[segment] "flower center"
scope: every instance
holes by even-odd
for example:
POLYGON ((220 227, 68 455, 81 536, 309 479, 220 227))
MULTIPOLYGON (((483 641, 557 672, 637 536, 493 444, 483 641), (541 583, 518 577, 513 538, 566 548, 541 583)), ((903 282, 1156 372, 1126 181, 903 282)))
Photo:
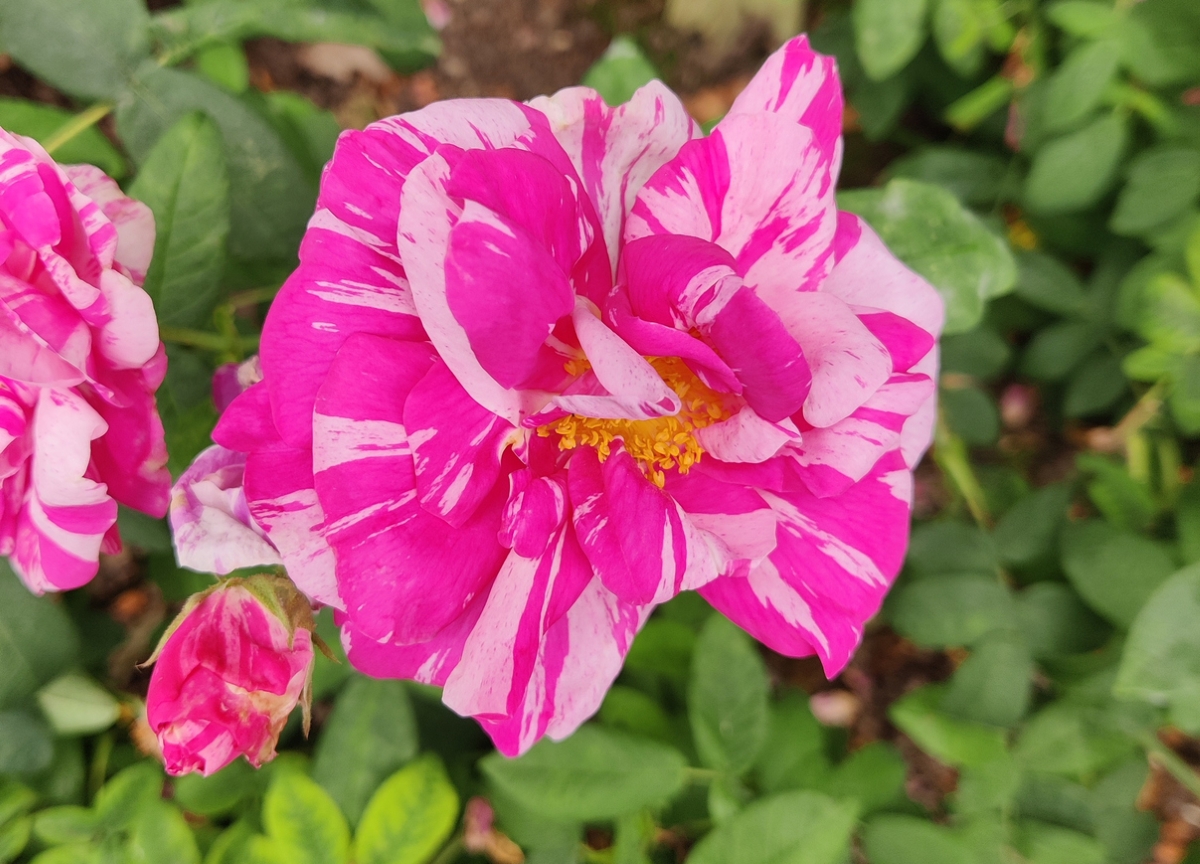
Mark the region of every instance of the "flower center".
POLYGON ((680 398, 683 406, 679 414, 646 420, 604 419, 571 415, 537 428, 539 436, 559 435, 559 449, 572 450, 583 445, 596 448, 602 463, 610 456, 612 442, 619 439, 626 450, 638 463, 649 479, 661 489, 665 483, 665 472, 674 468, 684 475, 698 462, 704 451, 693 432, 729 418, 735 412, 727 406, 725 397, 709 388, 678 358, 651 357, 647 360, 680 398))

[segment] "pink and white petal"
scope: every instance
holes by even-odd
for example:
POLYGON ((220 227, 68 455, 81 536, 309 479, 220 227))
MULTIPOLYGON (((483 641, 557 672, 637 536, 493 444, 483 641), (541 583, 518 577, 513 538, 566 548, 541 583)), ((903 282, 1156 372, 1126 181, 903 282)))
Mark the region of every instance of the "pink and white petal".
POLYGON ((520 711, 504 721, 481 718, 481 724, 502 752, 509 756, 517 756, 526 751, 545 734, 555 740, 566 739, 597 711, 621 668, 634 637, 649 615, 652 608, 631 606, 606 590, 598 579, 593 579, 569 613, 550 629, 543 640, 536 665, 520 711))
POLYGON ((842 212, 838 214, 837 234, 834 240, 837 263, 819 290, 838 297, 852 307, 890 312, 913 323, 935 337, 940 334, 944 321, 944 304, 939 294, 928 282, 901 263, 887 248, 866 222, 856 215, 842 212))
POLYGON ((892 360, 892 368, 894 372, 907 372, 931 351, 936 343, 936 337, 910 321, 890 312, 851 307, 862 323, 885 347, 892 360))
POLYGON ((30 385, 61 387, 69 387, 83 382, 86 378, 81 369, 68 362, 39 336, 31 331, 7 305, 0 301, 0 376, 30 385))
POLYGON ((653 81, 637 91, 629 102, 617 108, 610 108, 595 90, 582 87, 564 89, 549 97, 537 97, 529 105, 545 114, 556 137, 570 158, 583 184, 584 190, 596 207, 613 271, 616 271, 626 217, 643 185, 664 164, 673 158, 685 143, 701 133, 676 95, 660 82, 653 81))
POLYGON ((364 333, 406 340, 423 339, 423 333, 402 266, 374 236, 335 220, 327 211, 317 211, 301 249, 302 262, 277 295, 265 322, 260 356, 272 403, 275 421, 284 440, 296 447, 310 447, 312 439, 312 413, 317 393, 339 348, 351 334, 364 333))
POLYGON ((61 166, 69 179, 78 190, 97 204, 116 229, 118 240, 114 259, 116 264, 125 269, 134 283, 139 286, 143 283, 153 255, 156 233, 153 214, 148 206, 125 195, 116 182, 95 166, 82 164, 61 166))
POLYGON ((404 424, 404 402, 434 361, 429 345, 356 335, 341 349, 318 395, 313 456, 315 486, 326 521, 325 535, 336 553, 338 585, 347 613, 357 629, 376 641, 407 643, 426 641, 459 616, 496 573, 505 552, 496 539, 507 484, 497 483, 469 520, 456 529, 424 509, 419 503, 410 444, 404 424))
POLYGON ((761 463, 776 456, 788 444, 799 446, 802 438, 794 423, 788 418, 778 422, 771 422, 763 419, 751 407, 746 406, 731 418, 696 430, 695 436, 706 454, 724 462, 737 463, 761 463))
POLYGON ((682 590, 691 555, 681 514, 670 497, 648 480, 629 454, 621 448, 602 463, 594 448, 584 447, 576 451, 569 464, 569 486, 575 530, 584 551, 606 588, 626 602, 638 605, 664 601, 682 590))
POLYGON ((888 379, 892 372, 892 359, 886 348, 840 298, 823 292, 795 292, 778 298, 775 308, 790 333, 801 345, 812 372, 812 387, 802 407, 805 422, 817 427, 828 427, 849 416, 860 406, 888 379))
POLYGON ((464 612, 428 641, 406 644, 374 640, 366 635, 343 613, 337 613, 335 619, 341 627, 342 643, 350 663, 359 671, 372 677, 389 679, 404 678, 436 686, 444 686, 449 675, 459 663, 466 640, 471 633, 483 610, 489 595, 486 590, 477 595, 464 612))
MULTIPOLYGON (((901 432, 901 448, 905 461, 910 468, 915 468, 933 442, 937 416, 937 388, 931 386, 929 395, 920 406, 905 422, 901 432)), ((923 359, 913 366, 912 374, 923 374, 929 377, 931 381, 936 378, 939 366, 939 347, 935 344, 929 353, 923 359)))
POLYGON ((515 425, 521 421, 525 405, 521 395, 501 385, 484 369, 472 348, 469 335, 453 314, 448 298, 446 258, 449 248, 451 233, 463 210, 444 190, 452 171, 446 155, 455 158, 453 153, 439 152, 426 160, 411 173, 403 190, 399 231, 399 247, 405 262, 416 308, 428 337, 453 374, 477 403, 515 425))
POLYGON ((165 351, 160 344, 155 356, 145 367, 119 370, 99 369, 94 382, 112 394, 108 399, 90 397, 91 404, 107 423, 108 432, 92 444, 92 460, 108 485, 109 494, 120 503, 159 518, 167 514, 171 481, 164 430, 158 411, 153 389, 157 386, 159 367, 165 367, 165 351))
POLYGON ((104 358, 115 369, 140 368, 152 359, 160 347, 158 325, 153 303, 149 295, 126 277, 114 270, 104 270, 100 276, 101 288, 109 310, 108 320, 99 327, 96 347, 104 358))
POLYGON ((709 602, 769 647, 796 657, 816 653, 830 679, 845 667, 861 639, 865 623, 875 614, 901 566, 907 544, 911 504, 911 475, 897 450, 892 452, 863 480, 836 498, 819 499, 803 491, 781 494, 761 493, 778 517, 776 550, 747 576, 722 577, 700 590, 709 602))
POLYGON ((564 524, 557 527, 541 555, 526 559, 515 552, 510 552, 495 579, 482 615, 466 641, 460 663, 447 679, 443 696, 445 704, 464 716, 489 716, 507 718, 520 711, 538 659, 543 638, 555 620, 551 614, 556 594, 567 594, 574 601, 592 578, 592 570, 575 539, 571 526, 564 524))
POLYGON ((572 317, 579 343, 592 367, 597 382, 623 404, 624 413, 585 416, 624 417, 631 419, 646 419, 677 414, 681 409, 682 403, 678 396, 661 378, 651 365, 616 334, 593 311, 593 307, 583 298, 577 298, 572 317))
POLYGON ((710 137, 686 143, 677 157, 658 171, 642 189, 627 225, 626 241, 655 234, 686 234, 716 243, 735 256, 738 273, 773 307, 775 293, 817 289, 833 265, 832 241, 836 230, 836 210, 833 197, 837 166, 816 145, 812 131, 770 113, 730 116, 710 137))
POLYGON ((929 377, 914 372, 894 376, 851 415, 829 427, 809 429, 803 432, 803 444, 794 451, 797 472, 812 493, 821 499, 838 495, 867 475, 883 456, 902 445, 903 430, 922 406, 936 397, 936 387, 929 377))
POLYGON ((265 383, 261 382, 247 388, 233 399, 221 414, 212 434, 214 442, 228 449, 249 453, 261 449, 277 449, 285 446, 272 418, 269 389, 265 383))
POLYGON ((812 52, 807 36, 801 35, 789 41, 769 57, 731 107, 728 116, 765 112, 776 114, 813 130, 818 146, 831 153, 840 146, 844 102, 835 58, 812 52))
POLYGON ((37 593, 78 588, 96 575, 102 539, 116 520, 117 504, 107 493, 107 487, 86 477, 91 459, 90 442, 104 434, 107 428, 103 419, 80 397, 71 391, 46 388, 39 392, 31 430, 34 446, 28 494, 17 520, 15 548, 11 557, 16 570, 31 590, 37 593))
MULTIPOLYGON (((775 526, 778 518, 755 489, 724 482, 699 470, 694 470, 685 475, 670 475, 665 488, 684 513, 687 520, 709 548, 714 570, 713 577, 730 575, 734 572, 744 572, 764 559, 776 547, 775 526)), ((689 590, 701 587, 713 579, 696 580, 688 578, 689 590)))
POLYGON ((178 565, 200 572, 223 575, 240 568, 283 564, 282 559, 250 516, 243 485, 246 455, 214 445, 201 453, 173 487, 169 516, 178 565))
POLYGON ((501 456, 514 430, 509 423, 485 409, 471 398, 450 372, 445 363, 438 359, 412 390, 404 404, 403 421, 411 448, 420 503, 428 511, 456 527, 464 523, 494 487, 499 477, 501 456))

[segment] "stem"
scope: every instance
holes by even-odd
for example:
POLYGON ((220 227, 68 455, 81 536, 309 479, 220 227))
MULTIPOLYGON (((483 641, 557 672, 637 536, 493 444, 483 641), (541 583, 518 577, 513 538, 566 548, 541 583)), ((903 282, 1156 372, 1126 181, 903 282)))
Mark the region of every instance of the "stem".
POLYGON ((93 800, 103 786, 106 779, 108 764, 114 745, 113 737, 110 731, 99 737, 96 742, 89 773, 88 783, 89 791, 89 800, 93 800))
POLYGON ((456 835, 429 864, 453 864, 463 853, 465 849, 461 835, 456 835))
POLYGON ((260 337, 256 336, 238 336, 236 345, 231 345, 231 339, 226 335, 187 328, 180 328, 165 326, 160 326, 160 337, 163 341, 218 352, 227 352, 236 347, 238 352, 255 350, 258 346, 260 337))
POLYGON ((229 297, 228 305, 234 309, 256 305, 260 303, 272 301, 277 295, 280 289, 278 286, 266 286, 258 288, 250 289, 233 294, 229 297))
POLYGON ((1200 799, 1200 775, 1186 762, 1151 733, 1146 732, 1138 736, 1152 763, 1157 764, 1169 773, 1195 796, 1200 799))
POLYGON ((965 442, 951 431, 942 414, 939 411, 935 440, 934 456, 935 460, 944 473, 950 478, 965 501, 972 516, 978 525, 986 530, 992 528, 992 521, 982 487, 970 463, 965 442))
POLYGON ((80 134, 93 126, 110 113, 114 107, 113 103, 103 102, 94 105, 72 118, 46 139, 43 145, 48 154, 52 154, 57 150, 80 134))
POLYGON ((684 769, 684 774, 685 782, 692 785, 707 785, 711 783, 720 776, 720 772, 712 769, 698 768, 689 766, 684 769))
POLYGON ((1162 393, 1165 385, 1160 381, 1151 387, 1113 429, 1113 434, 1118 443, 1122 444, 1139 431, 1158 414, 1162 406, 1162 393))

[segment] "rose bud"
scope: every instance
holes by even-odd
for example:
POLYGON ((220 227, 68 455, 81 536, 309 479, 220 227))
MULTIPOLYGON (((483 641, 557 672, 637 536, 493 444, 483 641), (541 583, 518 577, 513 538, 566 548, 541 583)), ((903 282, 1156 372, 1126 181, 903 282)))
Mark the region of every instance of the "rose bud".
POLYGON ((193 597, 168 629, 150 662, 155 663, 147 697, 147 720, 160 745, 167 772, 175 776, 198 771, 207 777, 243 755, 256 768, 273 758, 279 734, 295 706, 302 702, 307 733, 313 659, 312 612, 306 600, 285 577, 257 574, 246 579, 228 579, 193 597))

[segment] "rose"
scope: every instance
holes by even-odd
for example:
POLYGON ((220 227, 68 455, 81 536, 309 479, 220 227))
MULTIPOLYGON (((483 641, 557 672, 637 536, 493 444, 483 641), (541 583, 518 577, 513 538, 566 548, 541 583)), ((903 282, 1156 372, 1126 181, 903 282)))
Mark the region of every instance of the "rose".
POLYGON ((243 454, 246 505, 304 592, 339 609, 348 656, 363 672, 442 685, 445 703, 480 720, 503 753, 521 753, 543 735, 565 737, 597 709, 636 633, 654 606, 691 587, 766 644, 793 656, 817 653, 830 675, 845 665, 903 561, 911 504, 911 469, 930 442, 942 305, 935 290, 897 261, 863 222, 836 209, 842 99, 833 63, 797 38, 770 58, 710 137, 702 137, 674 95, 655 82, 616 110, 582 87, 523 105, 502 100, 449 101, 342 136, 302 248, 301 263, 272 306, 262 338, 263 380, 234 400, 213 433, 218 445, 243 454))
POLYGON ((58 166, 35 142, 0 131, 0 549, 32 591, 75 589, 97 573, 99 551, 118 551, 117 502, 159 517, 166 512, 169 481, 164 438, 153 395, 165 375, 166 363, 151 299, 141 288, 154 246, 154 223, 149 208, 124 196, 114 181, 92 166, 58 166))
POLYGON ((151 662, 155 662, 147 698, 147 721, 158 740, 168 773, 176 775, 197 771, 208 776, 243 755, 256 767, 273 758, 279 734, 291 711, 303 700, 306 724, 313 659, 311 610, 283 577, 263 576, 225 580, 207 592, 194 596, 164 636, 151 662))

